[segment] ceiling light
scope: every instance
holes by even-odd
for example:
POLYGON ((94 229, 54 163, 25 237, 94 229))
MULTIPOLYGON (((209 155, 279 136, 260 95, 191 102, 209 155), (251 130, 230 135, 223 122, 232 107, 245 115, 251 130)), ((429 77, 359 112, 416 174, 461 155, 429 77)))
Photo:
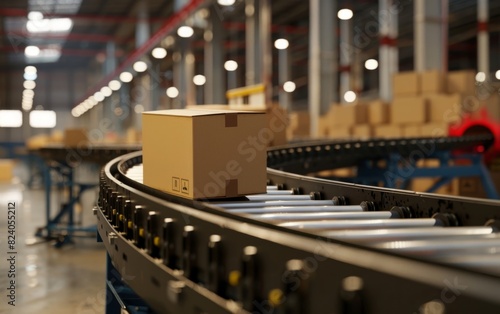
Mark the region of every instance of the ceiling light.
POLYGON ((52 19, 29 20, 26 25, 28 32, 33 33, 61 32, 65 32, 69 31, 72 27, 73 23, 70 18, 54 18, 52 19))
POLYGON ((356 99, 356 94, 352 91, 349 91, 345 92, 344 96, 344 100, 347 102, 351 103, 355 101, 356 99))
POLYGON ((111 87, 110 89, 108 86, 103 86, 105 87, 102 87, 100 91, 105 97, 109 97, 112 93, 111 87))
POLYGON ((177 30, 177 34, 181 37, 183 38, 187 38, 191 37, 194 33, 194 31, 192 27, 188 26, 182 26, 177 30))
POLYGON ((496 79, 500 80, 500 70, 497 70, 495 73, 495 75, 496 79))
POLYGON ((486 74, 483 72, 478 72, 475 77, 476 81, 480 83, 484 82, 486 79, 486 74))
POLYGON ((120 80, 125 83, 131 82, 133 78, 133 75, 129 72, 125 72, 127 71, 123 72, 122 72, 119 77, 120 80))
POLYGON ((24 70, 25 73, 37 73, 37 68, 34 66, 26 66, 24 70))
POLYGON ((31 90, 35 88, 36 87, 36 83, 33 81, 24 81, 23 86, 26 89, 31 90))
POLYGON ((274 43, 275 48, 281 50, 288 48, 289 44, 288 40, 281 38, 279 39, 277 39, 274 43))
POLYGON ((134 109, 135 113, 137 113, 138 114, 143 112, 144 110, 144 106, 142 104, 139 104, 135 105, 134 109))
POLYGON ((338 11, 338 18, 342 20, 348 20, 352 18, 353 17, 353 13, 352 10, 348 9, 342 9, 338 11))
POLYGON ((167 96, 171 98, 176 98, 179 94, 179 92, 177 88, 172 86, 172 87, 167 88, 166 93, 167 96))
POLYGON ((238 67, 238 63, 236 61, 232 60, 229 60, 224 63, 224 68, 228 71, 235 71, 238 67))
POLYGON ((157 47, 152 50, 152 56, 157 59, 162 59, 166 57, 167 55, 167 50, 161 47, 157 47))
POLYGON ((378 61, 374 59, 369 59, 365 61, 365 68, 368 70, 374 70, 378 68, 378 61))
POLYGON ((29 123, 31 127, 36 128, 53 128, 56 126, 56 122, 57 120, 55 111, 47 110, 34 110, 36 111, 31 111, 29 117, 29 123))
POLYGON ((26 73, 26 71, 23 75, 24 79, 27 80, 36 80, 37 78, 37 74, 35 73, 26 73))
POLYGON ((99 91, 97 92, 93 95, 95 100, 98 102, 100 102, 104 100, 105 96, 99 91))
POLYGON ((235 0, 217 0, 217 2, 219 5, 226 6, 230 6, 234 4, 235 2, 235 0))
POLYGON ((7 127, 12 128, 21 127, 23 123, 22 114, 23 113, 19 110, 0 110, 0 127, 7 127))
POLYGON ((24 52, 26 57, 35 57, 39 55, 40 51, 40 49, 36 46, 27 46, 24 52))
POLYGON ((29 20, 42 20, 43 18, 43 14, 41 12, 37 11, 32 11, 30 12, 29 12, 27 16, 29 20))
POLYGON ((34 92, 33 90, 27 89, 25 90, 24 90, 22 94, 23 94, 23 97, 28 97, 33 98, 35 93, 34 92))
POLYGON ((294 91, 295 91, 296 87, 296 85, 295 83, 291 81, 288 81, 283 84, 283 90, 286 92, 290 93, 294 91))
POLYGON ((117 80, 113 80, 109 82, 108 86, 112 91, 116 91, 120 89, 121 87, 121 83, 117 80))
POLYGON ((198 74, 193 77, 193 83, 198 86, 204 85, 206 83, 206 79, 204 75, 198 74))
POLYGON ((146 71, 147 67, 147 64, 143 61, 138 61, 133 64, 133 69, 137 72, 142 72, 146 71))

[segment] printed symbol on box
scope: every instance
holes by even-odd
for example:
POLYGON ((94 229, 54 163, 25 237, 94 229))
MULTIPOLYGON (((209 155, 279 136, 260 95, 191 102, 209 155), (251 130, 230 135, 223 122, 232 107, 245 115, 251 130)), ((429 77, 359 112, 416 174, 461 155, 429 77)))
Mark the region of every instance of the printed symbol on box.
POLYGON ((182 179, 181 182, 181 192, 187 194, 189 194, 189 181, 186 179, 182 179))
POLYGON ((172 180, 172 190, 175 191, 180 192, 180 179, 176 177, 173 177, 172 180))

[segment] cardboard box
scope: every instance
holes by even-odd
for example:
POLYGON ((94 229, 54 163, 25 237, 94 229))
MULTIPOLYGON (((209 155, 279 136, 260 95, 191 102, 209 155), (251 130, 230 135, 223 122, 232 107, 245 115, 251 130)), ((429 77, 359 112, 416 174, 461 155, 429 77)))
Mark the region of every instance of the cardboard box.
POLYGON ((15 164, 16 163, 12 160, 8 159, 0 159, 0 182, 6 183, 10 182, 13 178, 13 171, 15 164))
POLYGON ((268 146, 274 146, 285 145, 287 142, 287 127, 289 123, 288 118, 287 111, 278 104, 273 104, 269 107, 262 105, 255 105, 233 104, 229 105, 219 104, 207 104, 203 105, 193 105, 187 106, 187 109, 202 110, 210 109, 221 110, 251 111, 261 112, 266 114, 268 128, 273 132, 273 137, 269 141, 268 146))
POLYGON ((421 126, 419 125, 403 125, 402 128, 402 136, 407 138, 420 137, 421 135, 421 126))
POLYGON ((443 122, 439 123, 435 122, 433 123, 429 123, 421 125, 420 128, 421 136, 424 137, 445 137, 449 135, 449 127, 447 123, 443 122))
POLYGON ((500 122, 500 98, 499 94, 495 91, 496 92, 482 94, 478 94, 479 106, 479 108, 485 108, 487 112, 487 116, 492 120, 498 122, 500 122))
POLYGON ((421 90, 422 94, 431 93, 441 93, 445 92, 445 85, 446 79, 444 74, 438 70, 427 70, 429 71, 424 71, 420 73, 421 90))
POLYGON ((318 126, 318 137, 320 138, 324 138, 329 136, 329 123, 330 125, 329 118, 330 118, 328 114, 327 114, 319 117, 318 126))
POLYGON ((434 94, 426 96, 429 102, 429 122, 439 122, 456 123, 461 120, 462 112, 461 108, 462 96, 459 94, 434 94))
POLYGON ((266 150, 267 142, 272 135, 266 124, 265 114, 261 112, 222 110, 198 110, 168 110, 143 112, 143 146, 144 184, 182 197, 199 199, 208 198, 229 197, 266 192, 266 150))
POLYGON ((352 136, 356 138, 363 138, 361 139, 367 138, 371 138, 373 135, 373 129, 371 125, 364 124, 366 125, 356 125, 352 127, 352 136))
POLYGON ((475 95, 476 84, 475 79, 476 72, 473 70, 463 70, 457 71, 448 72, 447 79, 447 93, 457 93, 468 96, 472 96, 475 95))
POLYGON ((402 96, 404 97, 409 96, 416 96, 420 94, 421 90, 420 77, 419 73, 415 72, 400 72, 398 73, 394 73, 393 78, 393 96, 402 96))
POLYGON ((287 132, 287 138, 291 139, 293 138, 310 137, 310 117, 308 111, 296 111, 289 113, 289 126, 287 132))
POLYGON ((347 139, 351 138, 351 127, 345 126, 330 126, 329 129, 328 133, 330 138, 339 139, 347 139))
POLYGON ((63 144, 67 147, 79 147, 83 145, 88 145, 87 129, 78 128, 74 128, 76 129, 65 129, 64 132, 64 137, 63 144))
POLYGON ((395 98, 390 106, 392 123, 395 124, 411 124, 426 123, 428 120, 428 103, 426 97, 417 96, 415 97, 401 97, 395 98))
POLYGON ((368 107, 364 104, 332 104, 328 113, 330 117, 329 121, 331 122, 330 126, 352 126, 356 124, 363 124, 367 122, 368 111, 368 107))
POLYGON ((380 125, 374 127, 374 135, 375 137, 386 138, 397 138, 402 137, 402 127, 398 125, 380 125))
POLYGON ((381 100, 376 100, 367 103, 367 113, 368 117, 367 118, 369 124, 374 125, 385 124, 390 122, 390 106, 381 100))

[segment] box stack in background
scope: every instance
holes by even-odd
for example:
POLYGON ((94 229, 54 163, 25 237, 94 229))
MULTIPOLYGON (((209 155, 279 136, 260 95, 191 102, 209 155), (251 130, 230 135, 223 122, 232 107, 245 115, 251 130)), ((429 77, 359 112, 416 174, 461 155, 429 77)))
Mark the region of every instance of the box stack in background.
POLYGON ((310 135, 310 116, 308 111, 295 111, 290 113, 289 114, 289 124, 287 128, 287 132, 286 136, 288 140, 291 140, 301 138, 308 138, 310 135))
POLYGON ((13 172, 15 164, 15 161, 10 159, 0 159, 0 183, 10 183, 13 178, 13 172))

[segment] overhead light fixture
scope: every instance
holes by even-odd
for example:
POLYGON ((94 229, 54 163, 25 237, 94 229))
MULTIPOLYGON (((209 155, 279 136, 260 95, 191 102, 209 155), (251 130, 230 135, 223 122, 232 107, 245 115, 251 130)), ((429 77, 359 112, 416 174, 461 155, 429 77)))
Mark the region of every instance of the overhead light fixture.
POLYGON ((131 82, 133 78, 133 75, 129 72, 125 72, 127 71, 123 72, 122 72, 119 77, 120 80, 125 83, 131 82))
POLYGON ((475 77, 476 81, 480 83, 484 82, 486 79, 486 74, 483 72, 478 72, 475 77))
POLYGON ((152 50, 152 56, 157 59, 162 59, 166 57, 167 55, 167 50, 161 47, 157 47, 152 50))
POLYGON ((73 24, 72 20, 69 18, 55 18, 51 19, 28 20, 26 26, 27 30, 31 33, 46 33, 50 32, 54 33, 61 32, 68 32, 72 28, 73 24))
POLYGON ((43 16, 42 12, 36 11, 30 11, 27 16, 29 20, 37 21, 38 20, 42 20, 44 16, 43 16))
POLYGON ((286 92, 290 93, 294 91, 295 91, 296 87, 296 85, 295 83, 291 81, 288 81, 283 84, 283 90, 286 92))
POLYGON ((35 93, 34 92, 33 90, 29 89, 25 89, 22 94, 24 98, 25 97, 33 98, 35 93))
POLYGON ((357 97, 355 93, 352 91, 348 91, 344 93, 344 100, 349 103, 351 103, 355 101, 357 97))
POLYGON ((140 73, 146 71, 148 66, 147 67, 147 63, 143 61, 137 61, 133 64, 133 68, 135 71, 140 73))
POLYGON ((234 4, 235 2, 235 0, 217 0, 217 2, 219 5, 226 6, 230 6, 234 4))
POLYGON ((374 70, 378 68, 378 61, 374 59, 369 59, 365 61, 365 68, 368 70, 374 70))
POLYGON ((35 73, 36 75, 37 71, 37 68, 34 66, 26 66, 24 70, 25 73, 35 73))
POLYGON ((194 33, 194 31, 192 27, 188 26, 182 26, 178 28, 177 33, 180 37, 185 38, 187 38, 191 37, 194 33))
POLYGON ((26 57, 35 57, 39 55, 40 54, 40 50, 39 47, 35 46, 27 46, 24 51, 26 57))
POLYGON ((171 98, 176 98, 179 94, 179 92, 177 88, 172 86, 172 87, 167 88, 166 93, 167 96, 171 98))
POLYGON ((138 114, 143 112, 144 110, 144 106, 142 104, 139 104, 135 105, 134 109, 135 113, 137 113, 138 114))
POLYGON ((224 64, 224 68, 228 71, 235 71, 238 67, 238 63, 236 61, 232 60, 227 60, 224 64))
POLYGON ((24 80, 23 87, 28 90, 32 90, 36 87, 36 83, 33 81, 27 81, 29 80, 25 81, 24 80))
POLYGON ((29 119, 30 126, 34 128, 54 128, 56 125, 57 120, 56 113, 55 111, 49 110, 36 110, 30 112, 29 119))
POLYGON ((98 102, 100 102, 104 100, 105 98, 104 94, 101 92, 99 91, 97 92, 93 95, 95 100, 98 102))
POLYGON ((26 72, 23 74, 23 78, 26 80, 31 80, 33 81, 37 79, 37 74, 35 73, 26 73, 26 72))
POLYGON ((109 82, 108 87, 113 91, 118 91, 121 87, 121 83, 117 80, 113 80, 109 82))
POLYGON ((107 97, 111 96, 112 92, 111 88, 107 86, 105 86, 101 88, 100 92, 106 97, 107 97))
POLYGON ((288 40, 281 38, 279 39, 277 39, 274 43, 275 48, 281 50, 288 48, 289 44, 288 40))
POLYGON ((206 82, 206 77, 204 75, 198 74, 193 77, 193 83, 198 86, 201 86, 205 84, 206 82))
POLYGON ((23 113, 19 110, 0 110, 0 127, 10 128, 14 128, 21 127, 23 123, 22 114, 23 113))
POLYGON ((500 80, 500 70, 497 70, 495 73, 495 75, 496 79, 500 80))
POLYGON ((339 19, 344 20, 348 20, 352 18, 353 17, 353 13, 352 10, 344 8, 344 9, 339 10, 337 15, 339 19))

